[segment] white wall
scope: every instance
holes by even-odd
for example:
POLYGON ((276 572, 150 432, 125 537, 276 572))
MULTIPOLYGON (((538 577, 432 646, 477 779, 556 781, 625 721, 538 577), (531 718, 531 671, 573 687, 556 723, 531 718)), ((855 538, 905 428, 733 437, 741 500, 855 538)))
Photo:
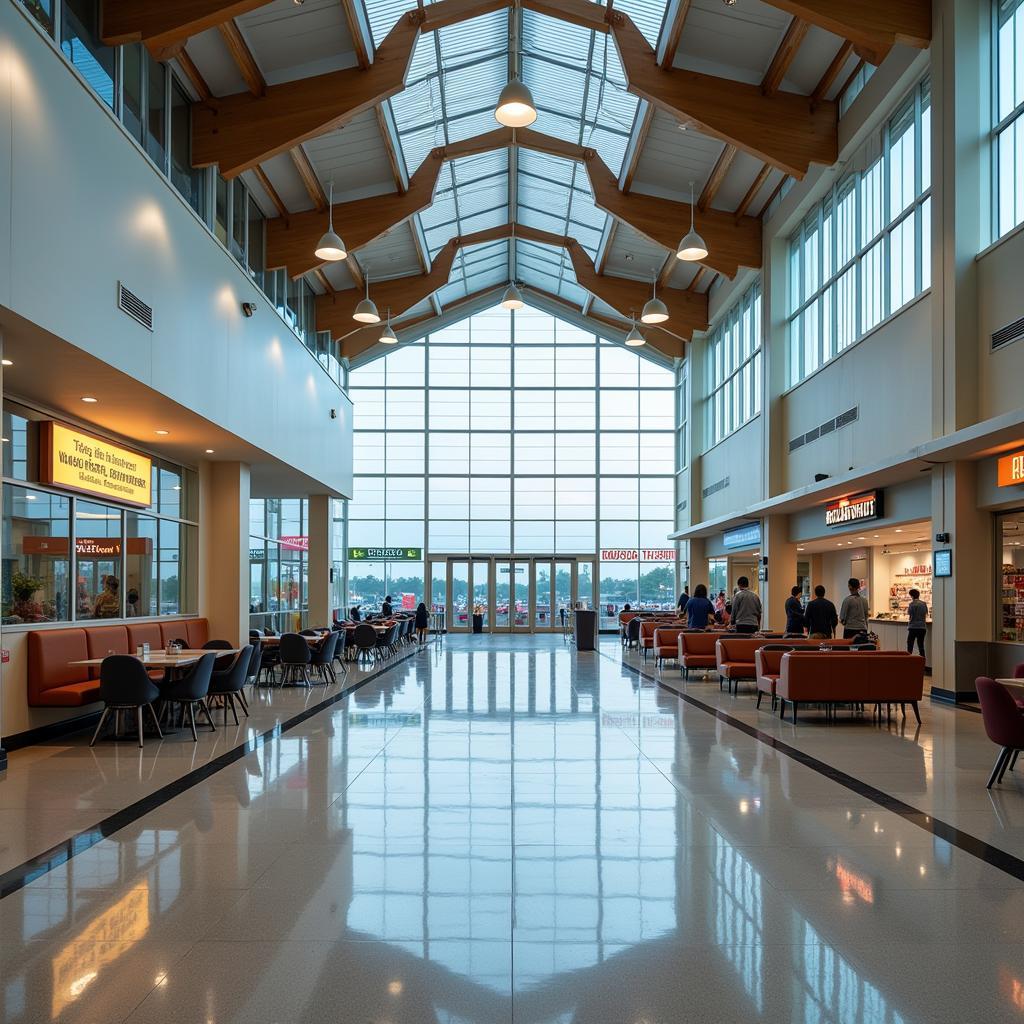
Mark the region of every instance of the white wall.
POLYGON ((0 304, 145 384, 323 484, 324 490, 351 495, 351 419, 347 414, 331 421, 328 410, 348 405, 339 389, 271 308, 269 302, 214 239, 98 101, 14 4, 2 3, 0 15, 0 304), (116 309, 116 287, 119 280, 155 308, 153 334, 116 309), (242 301, 256 302, 257 314, 248 320, 239 312, 242 301))
POLYGON ((699 462, 700 490, 728 476, 729 485, 706 498, 702 498, 700 515, 693 511, 692 521, 711 520, 743 509, 761 500, 764 492, 761 436, 762 418, 758 416, 701 456, 699 462))
POLYGON ((1020 381, 1024 378, 1024 342, 1017 342, 995 352, 991 352, 991 334, 1010 323, 1024 317, 1024 230, 1020 230, 986 253, 977 260, 978 311, 979 413, 981 419, 990 418, 1021 407, 1020 381))
POLYGON ((813 429, 827 419, 858 405, 859 420, 812 442, 786 456, 784 491, 811 484, 817 471, 832 474, 870 465, 931 439, 931 295, 926 294, 788 393, 781 399, 787 440, 813 429))

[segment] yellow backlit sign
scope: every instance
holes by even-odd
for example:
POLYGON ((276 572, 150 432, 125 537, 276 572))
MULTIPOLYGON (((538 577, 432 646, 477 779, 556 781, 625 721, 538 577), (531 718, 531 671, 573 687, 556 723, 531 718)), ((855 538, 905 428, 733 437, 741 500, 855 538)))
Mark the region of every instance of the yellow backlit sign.
POLYGON ((151 503, 152 459, 84 432, 52 421, 41 423, 40 475, 42 482, 78 492, 141 507, 148 507, 151 503))

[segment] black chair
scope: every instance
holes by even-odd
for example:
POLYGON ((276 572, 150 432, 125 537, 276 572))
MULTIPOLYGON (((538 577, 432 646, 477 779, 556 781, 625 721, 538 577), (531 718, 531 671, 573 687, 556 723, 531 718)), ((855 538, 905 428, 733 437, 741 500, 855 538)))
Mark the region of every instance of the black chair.
POLYGON ((305 636, 309 636, 314 637, 319 635, 320 631, 316 629, 312 628, 307 628, 299 631, 299 635, 305 636))
POLYGON ((121 714, 125 711, 135 710, 139 748, 143 747, 143 707, 148 708, 155 724, 158 736, 163 737, 151 702, 160 698, 160 691, 138 658, 126 655, 111 655, 103 659, 100 671, 99 699, 106 705, 89 746, 94 746, 109 714, 114 711, 114 728, 115 738, 119 735, 121 714))
POLYGON ((198 740, 195 719, 196 706, 205 714, 212 730, 217 731, 205 702, 208 695, 216 654, 210 653, 202 656, 187 674, 164 685, 159 692, 166 708, 175 703, 180 706, 183 713, 187 709, 194 742, 198 740))
POLYGON ((308 674, 308 668, 311 658, 310 647, 304 635, 293 633, 286 633, 281 636, 279 647, 280 664, 283 669, 282 685, 311 686, 311 681, 308 674))
POLYGON ((211 677, 206 706, 209 710, 213 698, 219 698, 223 704, 224 714, 224 725, 227 726, 227 716, 229 705, 236 725, 239 723, 234 701, 238 699, 247 715, 242 692, 248 678, 250 662, 254 649, 251 645, 247 645, 238 653, 230 669, 222 672, 214 671, 211 677))
POLYGON ((339 637, 337 633, 331 632, 324 637, 311 652, 310 663, 311 669, 322 681, 325 685, 337 681, 334 672, 332 663, 335 657, 335 652, 339 637))
POLYGON ((370 623, 360 623, 354 631, 353 642, 357 648, 357 661, 370 660, 375 656, 377 641, 377 632, 370 623))
POLYGON ((639 646, 639 642, 642 620, 637 616, 629 620, 627 627, 627 649, 631 649, 639 646))
POLYGON ((336 632, 337 637, 333 660, 339 664, 343 672, 347 675, 346 653, 347 649, 352 646, 352 639, 353 631, 343 629, 336 632))
MULTIPOLYGON (((215 640, 208 640, 202 647, 203 650, 235 650, 235 645, 226 640, 215 640)), ((233 656, 221 656, 216 659, 214 671, 219 672, 227 671, 233 663, 233 656)))
MULTIPOLYGON (((254 639, 250 644, 252 651, 246 677, 246 684, 258 685, 264 654, 264 649, 259 639, 254 639)), ((243 689, 239 695, 245 714, 248 715, 247 700, 243 689)))

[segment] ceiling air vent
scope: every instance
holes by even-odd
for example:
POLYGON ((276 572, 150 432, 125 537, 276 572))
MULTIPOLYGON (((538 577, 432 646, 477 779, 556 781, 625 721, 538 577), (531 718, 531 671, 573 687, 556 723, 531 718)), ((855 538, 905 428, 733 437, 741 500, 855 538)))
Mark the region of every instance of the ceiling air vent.
POLYGON ((991 348, 993 351, 1019 340, 1024 339, 1024 316, 1016 321, 1007 325, 991 335, 991 348))
POLYGON ((153 308, 147 304, 119 281, 118 286, 118 307, 129 316, 150 331, 153 331, 153 308))
POLYGON ((799 436, 790 440, 788 444, 788 449, 791 453, 816 440, 857 420, 859 415, 859 407, 854 407, 840 414, 799 436))
POLYGON ((702 496, 706 498, 728 487, 730 482, 729 476, 728 476, 706 487, 702 491, 702 496))

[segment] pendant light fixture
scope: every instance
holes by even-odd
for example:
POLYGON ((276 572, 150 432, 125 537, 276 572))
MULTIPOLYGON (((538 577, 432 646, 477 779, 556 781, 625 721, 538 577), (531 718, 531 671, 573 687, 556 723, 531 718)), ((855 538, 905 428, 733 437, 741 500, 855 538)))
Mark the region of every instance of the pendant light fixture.
POLYGON ((504 309, 511 310, 517 310, 523 308, 525 304, 520 292, 515 283, 510 283, 506 289, 500 304, 504 309))
POLYGON ((520 79, 518 43, 519 21, 518 3, 513 1, 512 12, 512 26, 510 40, 510 54, 511 74, 509 80, 500 93, 494 117, 501 125, 512 128, 528 127, 537 119, 537 112, 531 91, 520 79))
POLYGON ((391 326, 390 321, 390 307, 388 307, 386 325, 379 339, 380 343, 385 344, 392 345, 398 342, 397 336, 391 326))
POLYGON ((657 298, 656 291, 657 278, 655 273, 652 277, 652 298, 645 303, 641 315, 641 322, 648 324, 656 324, 666 322, 670 317, 668 309, 664 302, 657 298))
POLYGON ((689 232, 682 238, 677 249, 676 255, 678 259, 689 262, 704 260, 708 255, 708 248, 706 242, 695 230, 694 182, 690 181, 691 193, 691 224, 689 232))
POLYGON ((369 296, 369 276, 367 272, 365 276, 366 293, 365 298, 358 303, 353 313, 353 319, 362 323, 369 324, 377 324, 381 322, 381 318, 375 305, 369 296))
POLYGON ((315 250, 315 254, 318 259, 329 262, 334 262, 346 259, 348 254, 344 243, 340 236, 334 231, 333 222, 333 181, 330 181, 329 223, 327 232, 321 237, 315 250))
POLYGON ((639 347, 646 344, 646 340, 637 327, 635 316, 632 321, 632 327, 625 339, 625 345, 629 347, 639 347))

